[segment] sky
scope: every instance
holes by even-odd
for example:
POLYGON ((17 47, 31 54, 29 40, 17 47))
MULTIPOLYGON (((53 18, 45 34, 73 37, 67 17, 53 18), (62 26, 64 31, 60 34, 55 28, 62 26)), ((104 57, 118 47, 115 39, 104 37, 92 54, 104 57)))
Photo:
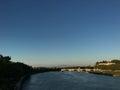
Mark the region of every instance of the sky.
POLYGON ((43 66, 66 65, 93 65, 97 61, 117 59, 120 59, 120 0, 0 0, 0 54, 5 55, 12 56, 12 61, 25 63, 29 65, 36 66, 43 66))

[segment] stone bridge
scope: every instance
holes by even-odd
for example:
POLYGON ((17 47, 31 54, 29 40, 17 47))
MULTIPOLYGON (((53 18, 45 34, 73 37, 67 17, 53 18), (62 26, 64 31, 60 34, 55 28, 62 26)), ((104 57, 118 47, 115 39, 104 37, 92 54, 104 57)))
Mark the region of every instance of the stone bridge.
POLYGON ((93 69, 83 69, 79 68, 75 69, 74 68, 71 68, 67 69, 61 69, 62 72, 67 71, 73 72, 74 71, 82 72, 83 71, 89 72, 92 71, 96 71, 93 69))

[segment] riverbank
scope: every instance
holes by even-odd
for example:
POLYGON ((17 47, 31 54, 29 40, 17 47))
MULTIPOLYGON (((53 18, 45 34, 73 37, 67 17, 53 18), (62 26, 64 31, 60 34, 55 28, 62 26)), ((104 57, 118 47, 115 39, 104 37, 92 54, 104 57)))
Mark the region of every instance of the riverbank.
POLYGON ((40 70, 36 69, 38 70, 34 70, 33 72, 22 77, 21 78, 16 84, 15 88, 13 89, 16 90, 21 90, 22 88, 23 83, 28 79, 29 79, 31 75, 35 74, 48 72, 55 71, 60 71, 60 69, 52 69, 40 70))
POLYGON ((1 81, 0 86, 0 90, 21 90, 21 86, 24 81, 28 78, 29 78, 30 75, 26 75, 20 78, 4 78, 0 79, 0 83, 1 81))
POLYGON ((103 72, 97 71, 92 71, 88 73, 91 73, 101 75, 105 75, 109 76, 120 77, 120 72, 112 71, 101 71, 103 72))
POLYGON ((21 90, 22 85, 24 82, 25 81, 29 78, 30 78, 30 75, 32 74, 28 74, 22 77, 21 78, 17 83, 14 89, 15 90, 21 90))
POLYGON ((2 78, 0 78, 0 90, 21 90, 22 85, 24 82, 25 81, 30 78, 31 75, 41 73, 53 71, 61 71, 58 69, 53 69, 49 70, 51 69, 47 70, 48 69, 44 70, 34 70, 30 73, 24 75, 20 77, 13 77, 17 75, 15 75, 9 78, 8 77, 2 78))

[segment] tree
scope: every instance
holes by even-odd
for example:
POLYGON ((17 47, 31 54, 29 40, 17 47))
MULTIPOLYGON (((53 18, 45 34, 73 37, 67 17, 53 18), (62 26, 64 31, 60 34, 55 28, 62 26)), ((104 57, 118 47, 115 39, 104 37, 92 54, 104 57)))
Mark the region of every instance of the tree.
POLYGON ((11 57, 10 56, 6 56, 0 55, 0 63, 5 63, 3 64, 7 63, 10 63, 11 57))
POLYGON ((115 59, 111 61, 113 63, 120 64, 120 60, 115 59))

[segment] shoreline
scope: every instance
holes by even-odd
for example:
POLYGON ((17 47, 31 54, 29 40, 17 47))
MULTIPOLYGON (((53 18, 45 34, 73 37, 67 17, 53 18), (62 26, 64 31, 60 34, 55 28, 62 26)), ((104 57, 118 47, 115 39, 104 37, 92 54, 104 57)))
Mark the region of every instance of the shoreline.
MULTIPOLYGON (((21 78, 16 84, 16 87, 15 85, 14 90, 22 90, 22 86, 25 81, 29 78, 30 78, 30 76, 35 74, 48 72, 53 72, 51 71, 42 71, 38 72, 33 72, 22 77, 21 78)), ((56 71, 55 70, 55 72, 56 72, 56 71)))
POLYGON ((26 81, 29 77, 30 79, 31 74, 28 74, 22 77, 21 78, 17 83, 15 87, 14 86, 14 90, 21 90, 22 88, 22 86, 25 80, 26 81))
POLYGON ((111 72, 113 71, 109 72, 111 71, 107 72, 102 72, 96 71, 92 71, 88 73, 90 73, 100 75, 110 76, 115 77, 120 77, 120 72, 113 72, 115 71, 111 72))
MULTIPOLYGON (((22 86, 23 84, 27 79, 30 78, 31 75, 38 74, 39 73, 51 72, 52 71, 36 72, 36 73, 34 72, 35 73, 28 74, 22 77, 21 78, 18 82, 15 87, 14 90, 22 90, 22 86)), ((87 72, 92 74, 97 74, 97 75, 105 75, 105 76, 111 76, 111 77, 120 77, 120 74, 118 75, 117 74, 112 74, 113 72, 105 73, 105 72, 91 71, 91 72, 87 72)), ((119 73, 120 73, 120 72, 119 73)))

